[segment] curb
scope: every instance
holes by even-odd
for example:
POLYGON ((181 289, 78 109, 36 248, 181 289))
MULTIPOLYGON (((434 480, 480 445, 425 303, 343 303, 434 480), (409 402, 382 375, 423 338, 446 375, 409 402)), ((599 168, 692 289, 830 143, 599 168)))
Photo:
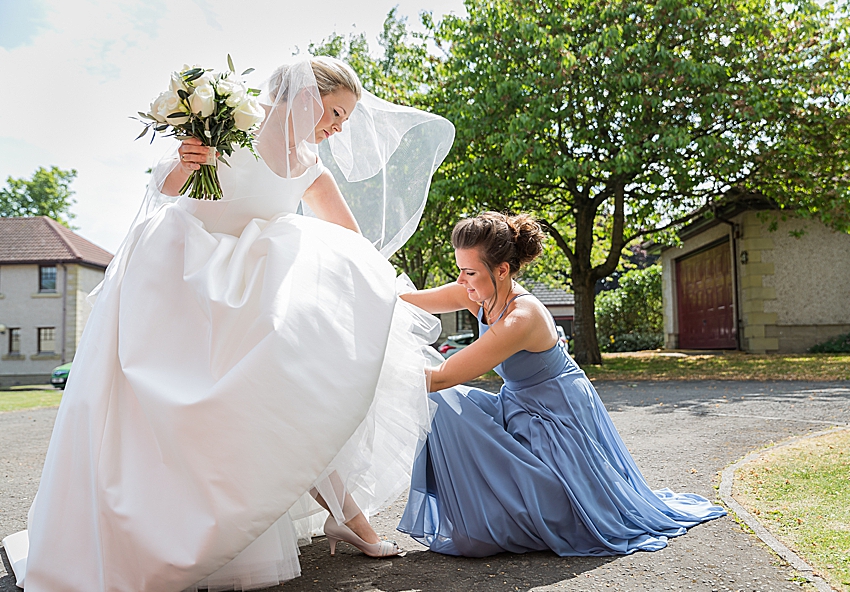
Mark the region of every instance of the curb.
POLYGON ((732 497, 732 488, 735 471, 756 459, 768 451, 788 446, 804 440, 850 429, 845 427, 838 427, 829 430, 794 438, 788 441, 758 451, 752 452, 736 462, 726 467, 721 474, 720 496, 722 500, 747 526, 753 530, 757 537, 802 575, 820 592, 834 592, 833 588, 824 580, 814 573, 814 568, 771 534, 759 521, 732 497))

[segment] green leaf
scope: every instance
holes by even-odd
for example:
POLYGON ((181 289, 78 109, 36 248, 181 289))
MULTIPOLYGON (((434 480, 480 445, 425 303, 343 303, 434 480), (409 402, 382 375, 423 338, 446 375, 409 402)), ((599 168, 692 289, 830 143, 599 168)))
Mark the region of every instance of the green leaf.
POLYGON ((187 101, 190 95, 186 91, 182 89, 177 89, 177 93, 180 98, 187 101))
POLYGON ((187 114, 183 112, 176 112, 166 116, 166 118, 170 118, 187 117, 187 114))
POLYGON ((231 57, 230 54, 227 54, 227 60, 228 66, 231 72, 235 74, 236 73, 234 65, 231 57))
POLYGON ((241 73, 241 76, 245 76, 251 73, 256 70, 253 68, 248 68, 241 73))
POLYGON ((141 138, 147 134, 149 130, 149 127, 146 125, 142 131, 135 139, 136 140, 140 139, 141 138))

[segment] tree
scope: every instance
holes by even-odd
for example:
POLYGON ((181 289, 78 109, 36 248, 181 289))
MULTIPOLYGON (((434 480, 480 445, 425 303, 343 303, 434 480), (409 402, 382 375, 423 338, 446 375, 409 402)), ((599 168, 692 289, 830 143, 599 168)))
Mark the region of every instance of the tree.
POLYGON ((75 215, 69 209, 76 203, 72 197, 74 193, 69 187, 77 174, 76 170, 65 171, 53 165, 49 170, 41 167, 36 170, 31 179, 15 179, 10 176, 7 180, 7 187, 0 190, 0 217, 20 217, 47 216, 68 227, 75 215))
POLYGON ((569 276, 576 301, 576 359, 581 363, 601 364, 594 319, 594 285, 617 269, 624 248, 634 241, 659 236, 710 212, 715 203, 758 192, 780 204, 816 213, 835 226, 847 228, 850 141, 848 109, 848 18, 831 3, 797 0, 779 3, 746 0, 466 0, 467 17, 449 16, 431 30, 435 43, 447 53, 438 73, 442 81, 434 108, 454 122, 459 132, 448 165, 456 184, 444 191, 467 200, 467 208, 526 210, 536 214, 570 264, 569 276))
MULTIPOLYGON (((365 88, 377 96, 391 102, 432 111, 436 94, 432 91, 440 85, 435 68, 440 61, 428 51, 423 37, 408 30, 406 19, 398 17, 394 7, 388 14, 377 43, 382 49, 381 55, 372 55, 364 34, 352 34, 347 37, 335 34, 319 43, 310 45, 309 50, 312 55, 327 55, 343 59, 357 71, 365 88)), ((418 289, 445 281, 456 273, 450 241, 451 228, 464 212, 464 202, 454 198, 450 192, 454 185, 445 181, 453 175, 447 162, 433 176, 429 197, 417 231, 404 246, 395 253, 391 260, 396 267, 407 274, 418 289)))

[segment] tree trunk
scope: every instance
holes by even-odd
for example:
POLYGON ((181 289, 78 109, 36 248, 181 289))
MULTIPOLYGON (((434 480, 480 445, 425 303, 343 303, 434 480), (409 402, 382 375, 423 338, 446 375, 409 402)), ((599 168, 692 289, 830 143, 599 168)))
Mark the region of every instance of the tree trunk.
POLYGON ((597 339, 595 321, 595 281, 593 281, 591 272, 581 272, 574 269, 572 273, 572 281, 575 300, 574 332, 575 336, 573 354, 576 361, 579 365, 596 364, 601 364, 602 360, 597 339))

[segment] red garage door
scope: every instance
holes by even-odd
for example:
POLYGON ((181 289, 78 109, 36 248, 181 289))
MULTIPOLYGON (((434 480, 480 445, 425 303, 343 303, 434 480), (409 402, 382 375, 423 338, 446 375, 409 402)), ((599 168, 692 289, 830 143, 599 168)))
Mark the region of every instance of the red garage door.
POLYGON ((691 349, 724 349, 737 347, 733 309, 733 289, 730 247, 727 241, 676 261, 679 333, 679 347, 691 349))

